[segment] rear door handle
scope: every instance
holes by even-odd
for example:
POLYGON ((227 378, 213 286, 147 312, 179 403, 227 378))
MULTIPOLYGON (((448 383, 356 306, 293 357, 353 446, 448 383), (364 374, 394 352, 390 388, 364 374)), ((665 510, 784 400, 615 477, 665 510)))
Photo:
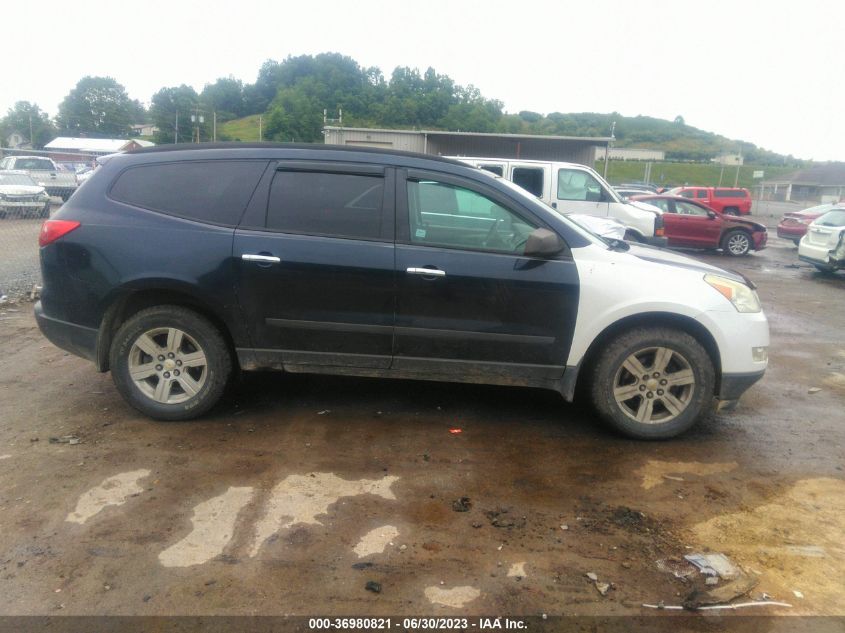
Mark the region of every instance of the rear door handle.
POLYGON ((280 263, 281 259, 275 256, 262 254, 242 254, 242 260, 251 262, 268 263, 280 263))
POLYGON ((446 271, 433 268, 417 267, 410 267, 406 269, 406 273, 414 275, 426 276, 439 277, 446 277, 446 271))

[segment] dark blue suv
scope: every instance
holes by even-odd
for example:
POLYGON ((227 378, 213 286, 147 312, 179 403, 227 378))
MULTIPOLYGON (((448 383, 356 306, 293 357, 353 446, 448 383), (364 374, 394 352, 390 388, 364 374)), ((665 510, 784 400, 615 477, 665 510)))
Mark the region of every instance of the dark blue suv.
MULTIPOLYGON (((675 314, 661 316, 641 307, 619 263, 669 270, 656 249, 637 257, 626 243, 604 242, 509 182, 455 161, 399 152, 325 146, 223 144, 155 148, 114 156, 43 226, 40 238, 43 292, 35 313, 41 330, 52 342, 111 371, 117 388, 130 404, 151 417, 170 421, 198 416, 217 403, 233 371, 262 369, 534 386, 555 389, 571 400, 579 374, 588 369, 598 410, 624 432, 643 437, 667 437, 690 427, 714 396, 732 400, 762 374, 766 362, 735 361, 720 350, 721 332, 712 333, 713 323, 675 314), (658 378, 631 376, 622 367, 652 368, 658 378), (724 374, 726 362, 745 371, 739 378, 724 374), (582 285, 583 266, 589 266, 590 284, 582 285), (624 307, 608 313, 604 305, 624 307)), ((695 309, 733 310, 723 290, 701 283, 702 271, 746 290, 747 303, 757 296, 735 275, 696 263, 695 284, 709 296, 695 309)), ((753 331, 741 344, 768 345, 768 330, 758 305, 753 331)), ((672 266, 675 275, 691 279, 689 262, 672 266)))

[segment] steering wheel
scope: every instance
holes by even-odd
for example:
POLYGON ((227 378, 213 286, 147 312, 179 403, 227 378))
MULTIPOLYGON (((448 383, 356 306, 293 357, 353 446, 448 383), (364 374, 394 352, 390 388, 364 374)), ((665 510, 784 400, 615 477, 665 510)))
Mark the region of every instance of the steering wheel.
POLYGON ((489 246, 495 235, 497 237, 499 225, 504 221, 501 219, 495 219, 488 232, 485 238, 484 243, 485 246, 489 246))

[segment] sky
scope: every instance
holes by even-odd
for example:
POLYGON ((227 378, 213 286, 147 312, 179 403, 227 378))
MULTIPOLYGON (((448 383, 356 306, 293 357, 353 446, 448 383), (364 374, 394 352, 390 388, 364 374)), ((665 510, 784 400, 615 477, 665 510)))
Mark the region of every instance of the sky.
POLYGON ((463 85, 474 84, 485 97, 502 100, 507 112, 612 112, 672 119, 679 115, 690 125, 782 153, 815 160, 845 160, 845 45, 845 2, 833 0, 781 3, 745 0, 694 2, 687 0, 585 0, 531 1, 419 0, 219 1, 149 0, 139 3, 81 0, 1 3, 0 21, 15 28, 4 28, 5 61, 0 68, 0 116, 18 100, 33 101, 54 117, 62 99, 83 75, 114 76, 132 96, 147 104, 159 88, 187 83, 198 90, 222 75, 253 83, 264 60, 335 51, 352 57, 363 66, 378 66, 387 78, 396 66, 432 68, 463 85), (8 55, 17 48, 27 53, 8 55))

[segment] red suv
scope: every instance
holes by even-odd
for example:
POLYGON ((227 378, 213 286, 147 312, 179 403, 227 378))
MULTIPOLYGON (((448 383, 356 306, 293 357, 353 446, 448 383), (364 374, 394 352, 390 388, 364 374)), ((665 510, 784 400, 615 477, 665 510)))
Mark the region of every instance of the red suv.
POLYGON ((752 200, 749 190, 742 188, 708 187, 688 187, 678 187, 667 192, 669 195, 680 196, 692 199, 704 204, 715 211, 729 215, 746 215, 751 213, 752 200))

